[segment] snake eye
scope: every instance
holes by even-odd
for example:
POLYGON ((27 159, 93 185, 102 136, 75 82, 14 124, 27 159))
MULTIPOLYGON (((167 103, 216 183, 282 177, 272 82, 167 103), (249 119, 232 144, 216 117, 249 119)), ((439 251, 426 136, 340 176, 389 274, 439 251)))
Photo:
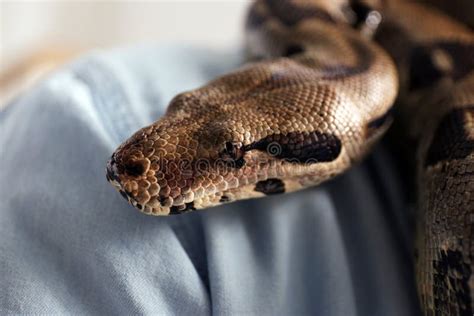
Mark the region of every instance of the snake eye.
POLYGON ((226 142, 225 145, 225 151, 230 154, 235 152, 236 146, 231 142, 226 142))
POLYGON ((238 158, 239 148, 237 144, 229 141, 224 144, 224 149, 221 151, 220 156, 221 158, 225 160, 227 159, 234 160, 238 158))
POLYGON ((243 158, 244 154, 244 150, 236 143, 229 141, 225 143, 224 148, 221 152, 220 154, 220 158, 224 160, 228 165, 236 168, 240 168, 245 165, 245 161, 243 158))

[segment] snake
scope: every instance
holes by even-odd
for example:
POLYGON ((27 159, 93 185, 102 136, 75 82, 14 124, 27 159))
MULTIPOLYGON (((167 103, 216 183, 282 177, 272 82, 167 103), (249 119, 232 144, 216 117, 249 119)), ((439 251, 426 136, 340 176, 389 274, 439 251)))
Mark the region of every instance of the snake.
POLYGON ((145 214, 154 215, 180 214, 246 199, 290 192, 317 185, 342 173, 362 160, 394 124, 401 124, 405 139, 414 153, 417 219, 414 261, 420 304, 425 315, 472 315, 474 310, 474 70, 474 37, 471 29, 428 5, 409 1, 289 0, 257 0, 251 4, 245 24, 248 62, 234 71, 217 78, 199 88, 179 94, 172 99, 164 115, 156 122, 139 130, 117 148, 107 163, 106 178, 128 202, 145 214))

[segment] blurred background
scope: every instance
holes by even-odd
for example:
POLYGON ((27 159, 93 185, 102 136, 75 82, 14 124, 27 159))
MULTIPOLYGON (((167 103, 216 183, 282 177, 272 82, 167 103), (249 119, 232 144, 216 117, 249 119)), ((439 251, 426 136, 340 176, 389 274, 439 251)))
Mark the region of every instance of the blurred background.
MULTIPOLYGON (((210 1, 194 0, 140 1, 92 0, 86 1, 76 0, 38 1, 0 0, 0 108, 21 91, 56 67, 80 54, 92 49, 100 49, 149 42, 167 42, 190 43, 211 48, 222 48, 238 45, 243 38, 243 22, 250 0, 218 0, 210 1)), ((474 0, 470 2, 463 0, 421 0, 435 5, 442 10, 474 27, 474 0)))
POLYGON ((243 38, 243 22, 250 0, 180 1, 55 1, 16 1, 0 0, 0 108, 20 91, 49 71, 77 55, 91 49, 99 49, 150 42, 167 42, 190 43, 213 48, 223 48, 237 45, 243 38))

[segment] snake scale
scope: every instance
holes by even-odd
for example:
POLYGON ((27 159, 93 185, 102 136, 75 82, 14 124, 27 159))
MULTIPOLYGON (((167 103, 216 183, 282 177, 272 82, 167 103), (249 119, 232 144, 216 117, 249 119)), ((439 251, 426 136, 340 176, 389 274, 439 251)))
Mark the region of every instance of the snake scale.
POLYGON ((426 315, 472 315, 474 310, 474 193, 474 37, 471 30, 436 10, 415 2, 397 1, 262 0, 253 2, 246 21, 248 52, 251 62, 231 73, 216 79, 198 89, 180 94, 172 100, 165 115, 153 124, 138 131, 116 150, 107 164, 107 178, 131 204, 146 214, 157 215, 178 214, 244 199, 294 191, 318 184, 343 172, 362 159, 389 128, 393 120, 402 122, 406 138, 416 144, 417 203, 416 266, 417 284, 422 309, 426 315))

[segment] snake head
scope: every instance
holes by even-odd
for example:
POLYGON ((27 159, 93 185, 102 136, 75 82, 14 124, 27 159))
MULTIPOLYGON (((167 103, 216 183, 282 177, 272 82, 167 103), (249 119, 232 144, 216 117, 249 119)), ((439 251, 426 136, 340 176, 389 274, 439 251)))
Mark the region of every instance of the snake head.
MULTIPOLYGON (((268 134, 261 138, 260 126, 256 128, 250 121, 240 120, 236 123, 238 108, 232 108, 229 113, 214 111, 219 117, 212 115, 208 118, 202 113, 195 113, 192 118, 175 113, 169 113, 156 123, 137 132, 116 150, 107 164, 107 178, 130 203, 144 213, 155 215, 177 214, 196 209, 205 208, 242 199, 258 197, 295 190, 307 186, 304 175, 315 169, 313 164, 336 159, 339 155, 341 148, 339 140, 323 133, 315 132, 268 134), (303 160, 309 164, 300 164, 303 160)), ((322 173, 318 175, 318 181, 331 172, 331 168, 324 167, 322 173)), ((269 121, 276 121, 270 116, 269 121)))
POLYGON ((253 165, 248 165, 246 160, 249 155, 246 151, 243 143, 244 133, 236 133, 227 128, 222 127, 226 124, 211 120, 206 122, 168 115, 151 126, 141 129, 120 146, 113 154, 107 164, 106 177, 128 202, 146 214, 159 215, 176 214, 196 209, 209 207, 238 199, 229 192, 237 190, 242 183, 244 177, 243 170, 250 174, 255 172, 253 165))

